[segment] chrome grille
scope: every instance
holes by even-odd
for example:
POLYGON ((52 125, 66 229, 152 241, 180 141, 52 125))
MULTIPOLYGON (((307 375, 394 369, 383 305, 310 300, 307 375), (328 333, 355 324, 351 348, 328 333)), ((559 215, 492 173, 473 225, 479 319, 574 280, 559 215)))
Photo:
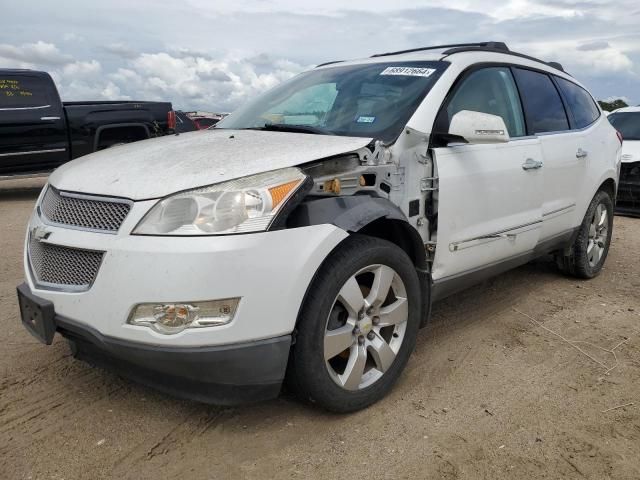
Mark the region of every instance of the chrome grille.
POLYGON ((48 287, 68 288, 74 290, 86 290, 90 288, 97 274, 101 264, 104 252, 92 250, 77 249, 46 243, 30 238, 29 243, 29 260, 36 283, 48 287))
POLYGON ((57 190, 49 185, 40 205, 40 210, 45 219, 54 224, 65 225, 79 228, 116 233, 131 209, 131 202, 124 200, 115 200, 56 191, 57 190))

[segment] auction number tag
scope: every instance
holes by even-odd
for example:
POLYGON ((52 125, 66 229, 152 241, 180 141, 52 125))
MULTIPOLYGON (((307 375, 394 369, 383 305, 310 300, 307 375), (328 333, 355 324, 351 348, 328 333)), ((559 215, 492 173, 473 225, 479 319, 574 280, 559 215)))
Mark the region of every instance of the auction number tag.
POLYGON ((430 68, 408 67, 398 66, 388 67, 379 74, 382 75, 393 75, 406 76, 429 77, 437 70, 430 68))

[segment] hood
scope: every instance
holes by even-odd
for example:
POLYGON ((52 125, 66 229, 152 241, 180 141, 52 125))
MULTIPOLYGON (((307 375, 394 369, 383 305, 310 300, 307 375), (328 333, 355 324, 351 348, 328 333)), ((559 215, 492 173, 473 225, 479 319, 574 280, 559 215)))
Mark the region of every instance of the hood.
POLYGON ((50 183, 60 190, 141 200, 162 197, 180 191, 221 182, 267 171, 294 166, 336 155, 352 152, 368 145, 373 140, 369 138, 330 136, 298 133, 245 130, 212 129, 162 137, 114 147, 85 156, 61 166, 49 178, 50 183))
POLYGON ((623 163, 637 162, 640 161, 640 140, 623 140, 621 159, 623 163))

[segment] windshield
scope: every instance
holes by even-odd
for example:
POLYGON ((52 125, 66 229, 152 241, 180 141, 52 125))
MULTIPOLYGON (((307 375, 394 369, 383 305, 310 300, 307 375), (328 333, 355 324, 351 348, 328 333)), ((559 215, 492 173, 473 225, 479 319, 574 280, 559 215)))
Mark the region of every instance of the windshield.
POLYGON ((640 140, 640 112, 622 112, 618 113, 614 113, 608 116, 610 122, 622 135, 624 140, 640 140))
POLYGON ((370 137, 390 142, 396 139, 419 104, 449 64, 445 62, 417 62, 413 61, 342 66, 312 70, 301 74, 254 99, 218 123, 216 128, 237 129, 259 129, 288 130, 309 133, 364 137, 370 137))

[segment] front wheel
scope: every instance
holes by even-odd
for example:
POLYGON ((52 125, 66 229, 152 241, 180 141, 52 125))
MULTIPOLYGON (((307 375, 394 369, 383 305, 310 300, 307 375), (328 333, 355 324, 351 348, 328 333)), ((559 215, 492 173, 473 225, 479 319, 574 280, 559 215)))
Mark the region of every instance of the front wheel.
POLYGON ((558 254, 556 261, 559 268, 565 273, 581 278, 589 279, 598 275, 602 269, 608 253, 611 241, 613 228, 613 202, 608 192, 602 190, 597 192, 588 208, 575 240, 570 248, 569 255, 558 254))
POLYGON ((421 291, 415 267, 405 252, 392 243, 380 239, 353 234, 329 256, 320 269, 310 287, 298 321, 296 341, 293 347, 286 381, 300 397, 334 412, 350 412, 366 407, 383 397, 391 388, 402 372, 414 347, 420 322, 421 291))

